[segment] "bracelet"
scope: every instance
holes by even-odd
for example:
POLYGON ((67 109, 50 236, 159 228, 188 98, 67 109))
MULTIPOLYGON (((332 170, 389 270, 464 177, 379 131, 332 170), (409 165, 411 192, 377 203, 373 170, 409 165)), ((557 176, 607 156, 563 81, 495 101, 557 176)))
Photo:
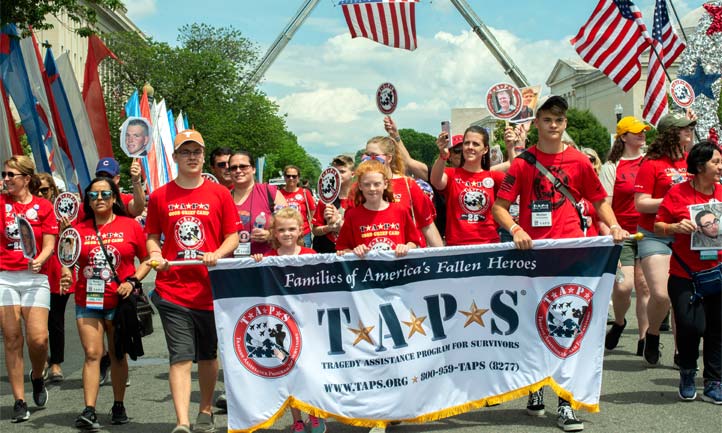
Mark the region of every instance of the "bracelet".
POLYGON ((621 230, 621 227, 617 224, 615 224, 609 227, 610 231, 616 229, 614 228, 619 229, 621 230))
POLYGON ((155 253, 156 253, 162 254, 162 251, 160 250, 153 250, 148 252, 149 255, 155 253))
POLYGON ((444 161, 447 161, 449 159, 450 155, 448 152, 445 157, 444 155, 440 153, 439 158, 440 159, 444 161))
POLYGON ((522 227, 515 223, 510 229, 510 233, 513 235, 519 231, 523 230, 522 227))

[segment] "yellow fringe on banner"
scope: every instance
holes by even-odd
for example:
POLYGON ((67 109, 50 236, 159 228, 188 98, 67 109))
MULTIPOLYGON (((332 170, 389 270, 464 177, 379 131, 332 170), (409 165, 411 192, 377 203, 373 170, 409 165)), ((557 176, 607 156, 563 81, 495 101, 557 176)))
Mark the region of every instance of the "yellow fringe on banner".
POLYGON ((498 395, 488 397, 412 418, 402 419, 376 420, 356 418, 350 418, 324 411, 291 396, 287 399, 279 410, 268 420, 249 429, 229 429, 228 433, 251 433, 257 430, 271 427, 283 414, 287 407, 292 407, 320 418, 328 419, 332 418, 344 424, 361 427, 383 427, 394 421, 401 421, 407 423, 425 423, 462 414, 480 408, 496 405, 527 396, 531 392, 537 391, 546 385, 550 387, 560 397, 570 402, 571 407, 576 410, 583 409, 592 413, 600 412, 599 404, 587 404, 575 400, 573 394, 560 387, 550 376, 534 384, 498 395))

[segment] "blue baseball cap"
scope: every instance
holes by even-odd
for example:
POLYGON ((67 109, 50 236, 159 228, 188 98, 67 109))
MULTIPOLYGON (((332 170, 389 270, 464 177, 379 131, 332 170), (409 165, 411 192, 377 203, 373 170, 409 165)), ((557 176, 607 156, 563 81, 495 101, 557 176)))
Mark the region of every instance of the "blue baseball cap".
POLYGON ((110 157, 106 157, 99 160, 99 161, 96 167, 95 174, 97 177, 101 173, 106 173, 110 175, 110 177, 114 177, 120 174, 120 167, 118 163, 114 158, 110 157))

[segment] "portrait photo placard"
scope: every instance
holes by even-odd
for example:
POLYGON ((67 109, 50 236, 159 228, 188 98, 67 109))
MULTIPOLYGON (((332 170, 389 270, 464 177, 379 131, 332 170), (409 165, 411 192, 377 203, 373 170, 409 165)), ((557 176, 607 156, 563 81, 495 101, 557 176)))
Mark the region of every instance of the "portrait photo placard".
POLYGON ((720 218, 722 214, 722 203, 707 203, 703 204, 689 205, 690 219, 697 227, 697 231, 692 232, 690 250, 718 250, 722 249, 722 232, 720 229, 720 218))
POLYGON ((152 127, 150 123, 145 118, 139 117, 128 117, 121 126, 120 143, 120 147, 126 155, 132 158, 137 158, 146 156, 150 148, 152 127))

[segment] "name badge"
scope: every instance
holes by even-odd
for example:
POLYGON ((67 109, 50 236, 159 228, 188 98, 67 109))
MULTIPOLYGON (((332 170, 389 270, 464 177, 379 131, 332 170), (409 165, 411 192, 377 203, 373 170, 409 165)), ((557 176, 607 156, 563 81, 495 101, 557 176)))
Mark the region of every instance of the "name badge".
POLYGON ((249 242, 240 242, 238 246, 234 251, 234 257, 247 257, 251 255, 251 243, 249 242))
POLYGON ((531 206, 531 223, 532 227, 548 227, 552 226, 552 204, 550 201, 542 200, 538 200, 536 201, 532 201, 531 206))
POLYGON ((700 260, 706 261, 707 260, 711 260, 716 261, 718 257, 718 250, 701 250, 700 253, 700 260))
POLYGON ((103 310, 103 304, 105 288, 105 281, 101 279, 93 278, 87 280, 86 289, 86 308, 96 310, 103 310))

